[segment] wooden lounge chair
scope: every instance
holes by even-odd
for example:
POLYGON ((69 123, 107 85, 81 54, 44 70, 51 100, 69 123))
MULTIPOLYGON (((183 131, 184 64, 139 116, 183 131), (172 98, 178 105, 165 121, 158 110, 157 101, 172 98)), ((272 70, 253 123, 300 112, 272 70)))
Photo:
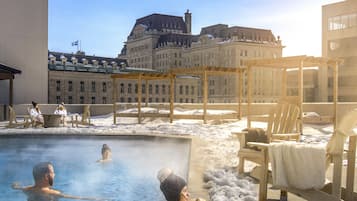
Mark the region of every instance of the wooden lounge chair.
MULTIPOLYGON (((357 193, 353 191, 354 189, 355 170, 356 150, 357 133, 352 130, 357 124, 357 109, 354 109, 343 116, 331 138, 327 145, 326 151, 327 155, 326 160, 327 164, 333 163, 333 177, 332 182, 326 183, 322 189, 307 189, 307 190, 285 187, 283 190, 297 195, 309 201, 318 201, 322 200, 331 201, 338 201, 342 199, 348 201, 357 200, 357 193), (342 166, 343 151, 347 151, 347 161, 346 188, 341 188, 342 166), (347 139, 348 137, 349 146, 348 150, 344 150, 344 145, 347 139)), ((258 147, 265 152, 267 152, 269 148, 269 144, 249 142, 247 146, 253 146, 258 147)), ((268 178, 268 164, 269 158, 267 154, 263 160, 267 162, 264 167, 261 168, 261 171, 265 171, 264 173, 258 174, 268 178)), ((267 182, 261 185, 267 186, 267 182)), ((266 198, 266 195, 259 195, 261 196, 266 198)), ((304 161, 298 161, 302 163, 304 161)))
POLYGON ((92 124, 91 124, 91 120, 90 105, 84 105, 82 114, 81 115, 77 115, 71 116, 71 121, 68 122, 73 124, 72 125, 72 127, 74 122, 77 128, 79 124, 82 125, 94 125, 92 124), (78 116, 80 116, 80 120, 79 121, 78 116))
POLYGON ((15 110, 10 106, 8 106, 9 110, 9 124, 5 127, 10 128, 14 128, 22 126, 25 128, 28 128, 31 124, 31 120, 30 115, 16 115, 15 110), (22 118, 23 120, 22 122, 18 122, 17 119, 18 118, 22 118))
MULTIPOLYGON (((294 130, 295 126, 296 127, 300 111, 298 106, 296 104, 287 102, 285 101, 281 101, 270 111, 267 129, 263 135, 262 135, 260 130, 256 131, 252 129, 248 129, 248 131, 242 132, 232 132, 232 134, 237 136, 240 143, 240 147, 238 153, 239 161, 238 170, 239 174, 244 172, 244 165, 245 159, 256 163, 262 167, 267 167, 268 162, 267 159, 267 153, 266 149, 256 149, 246 145, 248 141, 269 143, 275 141, 282 141, 286 140, 293 141, 299 141, 301 133, 294 130), (261 139, 259 140, 254 138, 255 137, 261 139), (254 132, 258 132, 257 136, 254 132), (251 135, 253 133, 253 140, 251 135)), ((267 187, 266 188, 267 177, 265 173, 268 170, 264 170, 259 177, 260 181, 259 194, 263 196, 259 200, 262 201, 267 199, 264 195, 266 195, 267 187)))

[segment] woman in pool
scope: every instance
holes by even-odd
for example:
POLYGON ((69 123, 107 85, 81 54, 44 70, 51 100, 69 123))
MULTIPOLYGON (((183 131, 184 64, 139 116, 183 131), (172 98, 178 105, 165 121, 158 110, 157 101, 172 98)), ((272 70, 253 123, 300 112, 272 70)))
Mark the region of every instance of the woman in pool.
POLYGON ((112 160, 111 156, 112 154, 110 147, 106 144, 103 144, 102 149, 101 148, 102 159, 101 159, 96 162, 107 162, 112 160))
POLYGON ((162 168, 158 173, 157 177, 160 182, 160 188, 164 195, 167 201, 205 201, 204 199, 200 198, 191 199, 188 190, 186 181, 182 178, 174 174, 172 170, 168 168, 162 168))

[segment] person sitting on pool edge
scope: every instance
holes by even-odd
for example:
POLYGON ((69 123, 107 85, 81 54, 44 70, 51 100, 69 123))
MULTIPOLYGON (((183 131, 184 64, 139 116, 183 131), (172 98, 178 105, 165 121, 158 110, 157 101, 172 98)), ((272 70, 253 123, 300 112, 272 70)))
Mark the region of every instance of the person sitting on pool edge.
POLYGON ((160 188, 165 197, 167 201, 205 201, 205 200, 201 198, 191 199, 188 191, 187 184, 185 180, 179 176, 175 175, 171 169, 167 168, 162 168, 158 173, 157 177, 160 182, 160 188))
POLYGON ((104 201, 105 199, 92 198, 75 196, 64 194, 61 192, 52 188, 54 181, 55 174, 54 169, 52 163, 48 162, 40 162, 33 167, 33 176, 35 184, 31 186, 21 186, 17 183, 13 183, 12 186, 13 189, 22 190, 27 196, 27 201, 57 201, 61 198, 75 199, 82 200, 98 200, 96 201, 102 200, 104 201))
POLYGON ((111 155, 112 157, 112 153, 110 148, 107 144, 103 144, 101 151, 102 157, 102 159, 100 159, 96 162, 107 162, 112 160, 111 155))

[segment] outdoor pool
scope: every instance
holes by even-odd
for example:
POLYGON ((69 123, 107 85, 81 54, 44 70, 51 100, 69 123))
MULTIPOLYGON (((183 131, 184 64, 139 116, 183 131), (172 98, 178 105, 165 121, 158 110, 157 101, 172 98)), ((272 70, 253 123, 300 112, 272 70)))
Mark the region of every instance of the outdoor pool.
POLYGON ((165 201, 159 187, 159 182, 156 177, 158 170, 164 167, 171 167, 179 175, 187 179, 189 165, 191 141, 190 139, 136 136, 78 136, 24 135, 19 136, 0 136, 0 201, 23 201, 27 200, 23 192, 11 188, 12 182, 19 182, 23 185, 33 185, 32 167, 37 163, 49 161, 53 163, 56 174, 53 187, 67 194, 90 197, 107 198, 114 201, 165 201), (111 147, 113 161, 106 163, 97 163, 96 161, 101 158, 101 150, 102 144, 107 144, 111 147))

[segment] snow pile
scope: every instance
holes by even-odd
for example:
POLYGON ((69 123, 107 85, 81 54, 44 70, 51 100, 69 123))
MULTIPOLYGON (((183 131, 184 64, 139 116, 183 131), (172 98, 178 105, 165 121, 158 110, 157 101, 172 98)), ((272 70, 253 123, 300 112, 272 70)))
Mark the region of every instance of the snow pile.
POLYGON ((234 168, 225 168, 221 169, 217 169, 206 171, 204 175, 204 179, 207 183, 205 184, 205 188, 209 189, 209 194, 212 201, 253 201, 257 200, 257 194, 253 179, 247 177, 241 176, 237 174, 237 170, 234 168))

